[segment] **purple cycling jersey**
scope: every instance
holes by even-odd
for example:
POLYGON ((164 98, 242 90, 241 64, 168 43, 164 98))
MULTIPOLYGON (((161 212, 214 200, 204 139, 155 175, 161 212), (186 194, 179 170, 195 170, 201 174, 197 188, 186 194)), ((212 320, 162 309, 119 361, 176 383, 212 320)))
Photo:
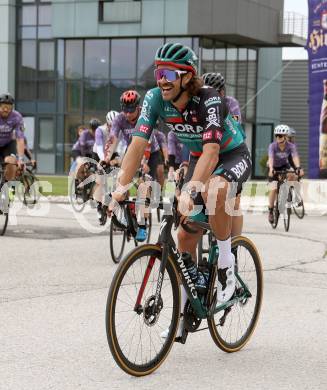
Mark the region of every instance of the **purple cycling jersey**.
POLYGON ((241 112, 240 108, 239 103, 234 97, 230 96, 226 96, 226 100, 230 115, 236 120, 240 123, 242 123, 241 112))
POLYGON ((10 143, 14 139, 23 139, 24 137, 23 128, 24 130, 24 124, 22 115, 17 111, 13 110, 8 116, 7 118, 0 117, 0 148, 10 143))
POLYGON ((169 131, 168 136, 168 155, 172 155, 175 156, 175 163, 180 164, 183 160, 182 153, 183 149, 183 145, 178 139, 174 133, 173 131, 169 131))
POLYGON ((81 149, 79 139, 74 143, 74 144, 72 148, 72 150, 75 150, 80 151, 81 149))
MULTIPOLYGON (((119 139, 124 141, 127 145, 129 145, 132 139, 132 135, 135 129, 136 122, 134 125, 129 122, 128 121, 125 116, 123 112, 122 111, 119 115, 114 118, 111 129, 110 136, 114 136, 119 139)), ((155 153, 154 152, 159 150, 160 148, 157 138, 156 139, 155 133, 154 135, 150 141, 151 143, 151 153, 155 153)))
POLYGON ((277 142, 274 142, 269 145, 268 152, 269 158, 273 158, 273 167, 275 168, 279 168, 281 167, 289 164, 289 157, 297 157, 298 153, 295 145, 289 142, 286 142, 285 147, 286 148, 282 151, 279 146, 277 142))
POLYGON ((157 129, 154 129, 154 135, 156 139, 159 146, 159 148, 167 148, 167 139, 165 134, 161 131, 157 129))
POLYGON ((93 134, 87 129, 83 131, 79 138, 79 142, 81 154, 83 156, 88 155, 86 154, 91 155, 93 150, 93 146, 95 141, 95 138, 93 134))

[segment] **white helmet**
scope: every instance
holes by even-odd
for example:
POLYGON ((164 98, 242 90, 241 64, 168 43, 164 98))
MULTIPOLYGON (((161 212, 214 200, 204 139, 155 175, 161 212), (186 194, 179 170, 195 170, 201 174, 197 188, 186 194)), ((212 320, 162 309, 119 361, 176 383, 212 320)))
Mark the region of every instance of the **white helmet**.
POLYGON ((290 132, 290 129, 288 125, 280 124, 281 125, 276 126, 274 130, 274 135, 283 135, 288 136, 290 132))
POLYGON ((114 118, 118 115, 120 114, 116 111, 112 110, 108 112, 106 116, 106 120, 107 124, 111 124, 114 118))
POLYGON ((295 136, 296 134, 296 133, 295 129, 290 127, 289 130, 289 134, 287 134, 291 137, 295 136))

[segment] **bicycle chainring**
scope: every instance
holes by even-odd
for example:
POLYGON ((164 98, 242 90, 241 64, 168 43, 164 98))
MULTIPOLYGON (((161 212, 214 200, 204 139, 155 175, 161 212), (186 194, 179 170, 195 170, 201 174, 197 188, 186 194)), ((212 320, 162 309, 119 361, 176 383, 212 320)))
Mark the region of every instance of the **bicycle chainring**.
POLYGON ((200 325, 202 320, 196 316, 196 314, 189 300, 187 300, 187 301, 184 308, 184 325, 185 329, 189 332, 194 332, 198 329, 200 325))

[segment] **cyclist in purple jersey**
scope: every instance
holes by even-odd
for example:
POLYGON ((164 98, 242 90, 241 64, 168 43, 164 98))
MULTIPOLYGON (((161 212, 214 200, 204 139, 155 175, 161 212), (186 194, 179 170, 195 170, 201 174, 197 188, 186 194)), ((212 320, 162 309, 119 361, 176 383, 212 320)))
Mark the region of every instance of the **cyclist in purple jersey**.
MULTIPOLYGON (((289 170, 291 167, 289 160, 290 156, 294 164, 294 168, 296 175, 303 176, 303 171, 300 166, 300 161, 296 146, 286 140, 290 133, 290 129, 288 125, 279 124, 274 130, 274 134, 276 138, 276 141, 270 144, 268 148, 268 166, 269 170, 268 175, 268 180, 270 184, 269 199, 269 210, 268 219, 270 223, 273 223, 273 207, 276 199, 277 191, 278 171, 289 170)), ((286 176, 289 181, 295 181, 296 177, 294 174, 290 173, 286 176)))
POLYGON ((80 141, 80 137, 83 132, 83 131, 87 130, 87 127, 83 125, 79 125, 76 131, 77 135, 77 140, 74 144, 72 148, 71 156, 73 159, 75 161, 77 157, 81 156, 81 150, 80 141))
POLYGON ((98 127, 95 132, 95 142, 93 147, 93 151, 98 157, 100 161, 104 160, 105 150, 105 146, 107 143, 109 138, 110 132, 112 125, 112 120, 120 114, 116 111, 109 111, 106 116, 106 123, 98 127))
POLYGON ((215 88, 220 96, 225 98, 230 113, 232 117, 240 123, 242 123, 241 111, 240 108, 239 103, 234 97, 230 96, 226 96, 226 91, 225 82, 224 78, 221 73, 206 73, 202 75, 202 77, 205 84, 214 88, 215 88))
MULTIPOLYGON (((241 125, 242 121, 241 112, 238 101, 234 97, 230 96, 226 96, 225 80, 221 73, 207 73, 201 76, 205 84, 214 88, 215 88, 219 95, 220 96, 225 99, 229 112, 233 118, 239 123, 238 130, 242 135, 245 140, 245 133, 241 125)), ((238 210, 240 215, 233 216, 232 221, 232 236, 242 235, 243 223, 243 216, 240 211, 240 195, 236 200, 235 209, 238 210)))
POLYGON ((105 161, 109 163, 112 155, 115 151, 118 145, 119 141, 121 141, 129 145, 131 140, 132 134, 138 119, 141 111, 140 102, 140 96, 138 92, 134 90, 128 90, 123 93, 120 98, 120 102, 122 111, 113 119, 112 125, 108 141, 106 147, 107 153, 106 151, 105 161))
POLYGON ((22 116, 18 111, 13 110, 14 98, 8 93, 0 95, 0 162, 4 162, 7 163, 4 172, 4 179, 8 181, 14 179, 16 175, 17 169, 22 167, 24 156, 24 132, 23 134, 24 124, 22 116), (16 159, 16 154, 18 155, 18 159, 16 159))

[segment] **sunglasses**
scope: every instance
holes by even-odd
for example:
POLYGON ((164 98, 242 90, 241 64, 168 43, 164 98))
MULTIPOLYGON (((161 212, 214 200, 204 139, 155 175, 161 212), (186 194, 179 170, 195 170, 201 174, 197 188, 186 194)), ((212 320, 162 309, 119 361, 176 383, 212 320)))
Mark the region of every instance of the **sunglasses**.
POLYGON ((279 134, 275 136, 278 138, 282 138, 286 136, 279 134))
POLYGON ((156 81, 158 81, 162 79, 162 78, 166 78, 164 79, 169 82, 173 82, 180 78, 181 73, 182 74, 186 74, 188 72, 186 71, 177 70, 163 69, 155 69, 154 74, 156 81))

